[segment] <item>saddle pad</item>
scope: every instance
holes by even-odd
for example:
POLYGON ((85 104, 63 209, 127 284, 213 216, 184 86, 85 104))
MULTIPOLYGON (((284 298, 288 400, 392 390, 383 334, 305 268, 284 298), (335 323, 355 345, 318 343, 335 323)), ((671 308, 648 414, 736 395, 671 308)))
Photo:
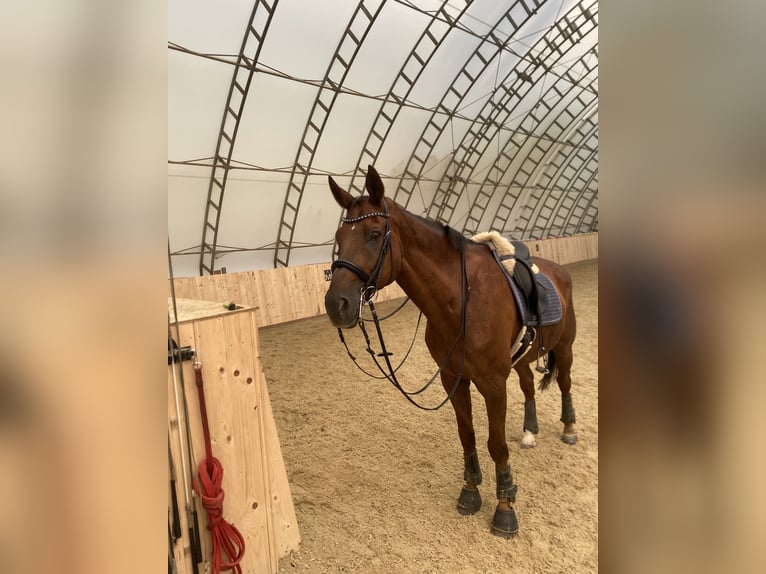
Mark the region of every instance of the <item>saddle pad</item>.
POLYGON ((547 326, 557 324, 562 319, 562 309, 560 300, 557 292, 551 280, 544 273, 540 272, 535 276, 538 286, 538 290, 543 289, 548 300, 548 304, 539 320, 537 316, 528 308, 525 297, 513 279, 506 274, 506 278, 513 294, 518 309, 521 315, 522 323, 527 326, 547 326))
MULTIPOLYGON (((561 303, 557 292, 550 279, 544 274, 529 260, 525 261, 519 260, 528 271, 533 271, 529 275, 530 281, 533 276, 537 289, 537 295, 538 304, 542 304, 543 309, 542 316, 539 321, 535 310, 531 310, 526 296, 522 288, 514 277, 517 271, 515 266, 508 265, 509 261, 515 263, 515 246, 503 239, 508 245, 509 253, 505 254, 498 253, 495 241, 483 241, 488 247, 498 265, 506 278, 514 298, 523 325, 532 327, 553 325, 561 321, 562 313, 561 303)), ((491 235, 497 232, 491 232, 483 235, 491 235)), ((522 243, 522 247, 527 247, 522 243)))

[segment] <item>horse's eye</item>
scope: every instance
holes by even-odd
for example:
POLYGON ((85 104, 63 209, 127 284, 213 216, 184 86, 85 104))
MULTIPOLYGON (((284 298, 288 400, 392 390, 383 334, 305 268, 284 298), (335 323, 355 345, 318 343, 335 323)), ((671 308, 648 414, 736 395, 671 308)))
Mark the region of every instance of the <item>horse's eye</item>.
POLYGON ((370 232, 369 237, 369 241, 376 241, 381 237, 381 233, 379 230, 375 229, 370 232))

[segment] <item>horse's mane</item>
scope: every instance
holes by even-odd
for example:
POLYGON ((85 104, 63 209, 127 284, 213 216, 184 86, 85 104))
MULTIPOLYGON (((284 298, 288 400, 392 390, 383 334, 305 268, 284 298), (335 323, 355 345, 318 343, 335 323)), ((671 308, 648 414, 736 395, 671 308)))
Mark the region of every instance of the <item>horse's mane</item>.
POLYGON ((406 211, 404 212, 416 219, 420 222, 434 230, 445 235, 450 245, 459 252, 462 253, 465 249, 467 244, 470 243, 469 239, 453 228, 449 226, 433 220, 428 219, 418 215, 406 211))

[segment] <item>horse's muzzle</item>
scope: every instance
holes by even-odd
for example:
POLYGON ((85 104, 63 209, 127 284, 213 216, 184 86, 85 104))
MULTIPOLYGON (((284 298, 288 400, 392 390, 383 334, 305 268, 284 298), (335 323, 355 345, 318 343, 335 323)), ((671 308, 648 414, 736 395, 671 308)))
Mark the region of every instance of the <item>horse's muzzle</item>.
POLYGON ((358 293, 355 299, 342 294, 336 294, 331 290, 325 295, 325 307, 328 317, 335 328, 347 329, 355 327, 359 319, 359 306, 358 293))

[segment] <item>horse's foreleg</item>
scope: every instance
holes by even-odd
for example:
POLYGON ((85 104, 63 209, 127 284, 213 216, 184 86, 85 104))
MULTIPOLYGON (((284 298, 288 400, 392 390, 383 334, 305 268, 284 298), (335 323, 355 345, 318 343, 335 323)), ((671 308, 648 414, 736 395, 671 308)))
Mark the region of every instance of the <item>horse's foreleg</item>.
POLYGON ((464 455, 464 484, 457 502, 457 509, 460 514, 467 515, 473 514, 481 508, 482 501, 479 493, 478 486, 482 481, 482 475, 479 466, 478 456, 475 449, 468 455, 464 455))
POLYGON ((514 370, 518 373, 520 387, 525 397, 523 433, 523 437, 520 444, 521 448, 531 448, 536 446, 535 436, 539 431, 536 412, 534 376, 528 362, 519 362, 514 366, 514 370))
MULTIPOLYGON (((470 381, 460 383, 451 400, 452 405, 456 416, 459 436, 464 454, 464 482, 457 504, 457 509, 460 514, 467 515, 477 512, 481 506, 481 500, 477 486, 483 481, 475 445, 475 434, 472 419, 472 409, 470 393, 470 381)), ((441 380, 445 388, 449 393, 454 382, 443 375, 441 380)))
POLYGON ((489 388, 483 389, 488 418, 488 448, 496 467, 497 505, 492 521, 492 533, 507 538, 515 536, 518 531, 518 523, 513 505, 516 497, 516 487, 513 483, 512 475, 509 463, 509 451, 506 440, 505 431, 507 398, 504 380, 499 384, 493 385, 489 388))

